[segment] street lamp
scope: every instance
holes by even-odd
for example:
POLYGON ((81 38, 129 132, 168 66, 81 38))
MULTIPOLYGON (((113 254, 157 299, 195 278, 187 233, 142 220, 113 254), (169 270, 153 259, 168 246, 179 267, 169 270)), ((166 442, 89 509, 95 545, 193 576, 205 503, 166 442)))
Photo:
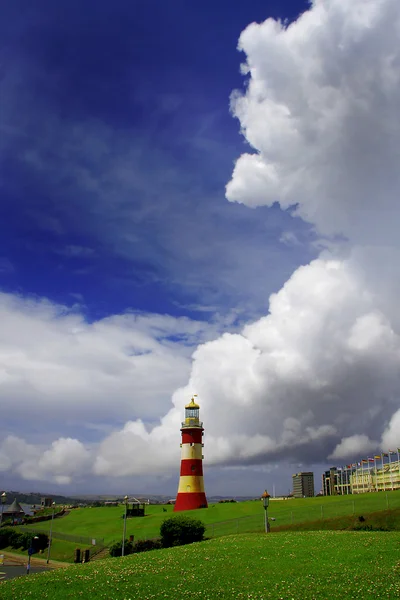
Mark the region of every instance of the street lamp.
POLYGON ((123 531, 122 548, 122 556, 124 556, 125 550, 126 527, 127 514, 128 500, 128 496, 125 496, 124 499, 125 506, 124 521, 123 531))
POLYGON ((33 546, 33 541, 39 539, 38 536, 35 536, 31 538, 31 541, 30 546, 28 550, 28 556, 27 571, 27 575, 31 574, 30 573, 31 557, 35 550, 33 546))
POLYGON ((265 490, 261 497, 263 501, 263 505, 265 514, 265 533, 268 533, 270 529, 268 520, 268 516, 267 511, 269 504, 270 496, 266 490, 265 490))
POLYGON ((55 502, 52 502, 52 515, 50 528, 48 544, 47 563, 49 565, 51 547, 52 541, 52 533, 53 525, 55 510, 55 502))
POLYGON ((3 516, 4 506, 6 502, 7 497, 6 492, 3 492, 1 495, 1 512, 0 523, 0 527, 2 524, 3 516))

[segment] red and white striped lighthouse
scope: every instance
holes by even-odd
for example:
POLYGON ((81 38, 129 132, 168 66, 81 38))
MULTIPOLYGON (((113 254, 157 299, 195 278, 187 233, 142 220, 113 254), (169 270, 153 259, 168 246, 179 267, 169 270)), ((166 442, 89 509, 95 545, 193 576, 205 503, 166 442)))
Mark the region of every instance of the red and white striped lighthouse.
POLYGON ((193 396, 190 403, 185 406, 185 420, 182 424, 181 431, 182 436, 181 451, 181 460, 180 477, 177 497, 175 502, 174 511, 181 511, 208 507, 204 487, 202 462, 203 456, 202 452, 203 446, 202 439, 204 430, 203 424, 199 419, 199 406, 195 401, 193 396))

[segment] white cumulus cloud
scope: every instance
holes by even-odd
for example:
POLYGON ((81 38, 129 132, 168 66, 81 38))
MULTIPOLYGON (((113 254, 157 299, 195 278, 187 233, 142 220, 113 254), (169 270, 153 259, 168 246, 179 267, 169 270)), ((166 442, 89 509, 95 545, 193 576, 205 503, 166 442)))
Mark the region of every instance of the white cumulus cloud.
POLYGON ((356 434, 346 438, 343 438, 339 444, 338 444, 329 458, 336 460, 348 459, 349 458, 352 460, 356 456, 364 455, 372 451, 377 448, 377 442, 372 441, 364 434, 356 434))
POLYGON ((227 199, 253 207, 278 202, 283 209, 292 208, 295 214, 316 226, 319 232, 328 235, 344 235, 355 243, 398 242, 397 226, 400 214, 398 195, 400 176, 397 157, 400 151, 400 125, 398 117, 400 98, 400 50, 397 43, 400 24, 400 4, 395 0, 315 0, 309 10, 288 26, 270 19, 260 24, 251 23, 240 36, 239 47, 245 54, 244 72, 249 75, 249 84, 245 93, 236 92, 232 97, 232 112, 240 121, 243 134, 255 152, 243 154, 236 163, 232 179, 227 186, 227 199))

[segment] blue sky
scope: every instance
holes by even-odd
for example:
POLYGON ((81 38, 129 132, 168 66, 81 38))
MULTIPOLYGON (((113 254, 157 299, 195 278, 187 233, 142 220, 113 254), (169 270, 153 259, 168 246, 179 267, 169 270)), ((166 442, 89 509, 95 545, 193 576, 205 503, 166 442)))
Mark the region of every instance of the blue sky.
POLYGON ((83 492, 175 493, 178 479, 180 422, 188 399, 197 392, 205 425, 205 468, 210 494, 242 495, 275 486, 277 493, 287 493, 293 471, 315 469, 317 490, 319 472, 333 461, 358 461, 365 455, 400 443, 398 360, 400 349, 398 242, 400 180, 396 158, 400 152, 400 84, 398 80, 400 10, 397 0, 352 0, 248 2, 162 0, 100 2, 4 1, 0 29, 0 407, 0 471, 4 487, 83 492))
POLYGON ((1 262, 0 272, 2 291, 39 295, 67 305, 80 302, 90 320, 129 309, 205 317, 193 309, 203 306, 223 313, 235 308, 244 318, 264 312, 269 292, 277 290, 299 263, 308 262, 313 250, 307 245, 297 246, 280 243, 280 238, 287 229, 308 237, 307 228, 276 207, 251 211, 240 205, 228 205, 223 194, 235 160, 247 144, 240 135, 238 123, 229 112, 229 97, 234 88, 243 88, 244 80, 238 69, 244 57, 236 49, 239 34, 247 24, 270 16, 292 19, 305 7, 302 2, 259 2, 230 4, 220 1, 195 4, 184 2, 84 2, 6 3, 6 17, 2 19, 1 32, 5 68, 3 74, 1 124, 2 177, 1 262))

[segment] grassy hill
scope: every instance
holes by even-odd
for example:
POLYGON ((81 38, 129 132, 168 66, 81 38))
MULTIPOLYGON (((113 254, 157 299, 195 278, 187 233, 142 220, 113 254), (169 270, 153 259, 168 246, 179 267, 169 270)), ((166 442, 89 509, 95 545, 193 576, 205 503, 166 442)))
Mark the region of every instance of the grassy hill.
POLYGON ((87 600, 126 600, 158 598, 175 600, 187 598, 218 599, 292 599, 299 600, 336 598, 389 599, 400 597, 400 532, 320 532, 300 533, 284 532, 277 535, 250 534, 220 538, 196 544, 70 567, 65 569, 8 581, 0 585, 1 600, 22 600, 40 598, 59 600, 83 598, 87 600))
MULTIPOLYGON (((355 517, 379 511, 400 509, 400 490, 393 492, 347 496, 325 497, 285 500, 271 500, 268 515, 276 520, 271 523, 272 529, 318 521, 323 522, 340 517, 355 517)), ((207 526, 207 536, 211 537, 253 531, 262 531, 264 515, 260 500, 236 503, 225 503, 210 505, 208 509, 190 510, 190 516, 201 519, 207 526)), ((85 508, 74 509, 67 516, 54 520, 53 532, 60 533, 98 539, 103 537, 106 545, 122 537, 124 506, 117 507, 85 508)), ((134 535, 136 539, 153 538, 158 536, 161 522, 173 512, 172 506, 151 505, 146 508, 147 516, 127 519, 127 535, 134 535)), ((49 522, 28 526, 33 530, 49 531, 49 522)))

